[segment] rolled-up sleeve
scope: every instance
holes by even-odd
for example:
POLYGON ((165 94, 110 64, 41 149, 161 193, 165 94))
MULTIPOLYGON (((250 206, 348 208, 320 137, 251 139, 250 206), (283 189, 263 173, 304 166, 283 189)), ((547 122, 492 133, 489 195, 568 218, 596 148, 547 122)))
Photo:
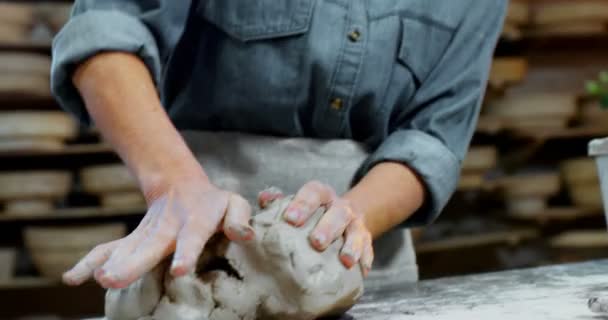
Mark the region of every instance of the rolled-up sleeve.
POLYGON ((91 123, 82 99, 72 82, 72 74, 79 64, 100 52, 116 51, 132 53, 141 58, 148 68, 158 87, 160 82, 164 62, 181 34, 186 19, 188 4, 171 4, 172 0, 106 0, 102 1, 80 0, 75 3, 70 19, 53 41, 53 60, 51 72, 51 89, 56 99, 63 108, 72 113, 85 124, 91 123))
POLYGON ((413 170, 424 183, 426 191, 425 205, 404 224, 409 227, 428 224, 438 217, 456 188, 460 175, 461 164, 466 153, 475 128, 488 77, 494 50, 501 30, 506 10, 506 0, 475 2, 462 22, 456 30, 440 61, 421 84, 407 109, 415 110, 406 116, 396 114, 396 119, 390 119, 395 124, 387 137, 365 162, 358 173, 356 179, 360 179, 376 164, 389 161, 403 163, 413 170))

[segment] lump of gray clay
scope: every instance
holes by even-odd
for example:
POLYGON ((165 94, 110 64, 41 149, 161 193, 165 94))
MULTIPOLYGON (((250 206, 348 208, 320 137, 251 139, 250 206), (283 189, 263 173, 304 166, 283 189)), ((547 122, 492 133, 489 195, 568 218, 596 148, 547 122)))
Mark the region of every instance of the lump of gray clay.
POLYGON ((339 260, 338 254, 344 239, 336 240, 325 252, 318 252, 309 245, 308 235, 323 214, 323 209, 318 210, 312 219, 303 228, 295 228, 284 222, 281 216, 291 198, 274 201, 270 207, 254 216, 252 225, 256 233, 256 240, 246 244, 230 242, 223 238, 215 239, 209 243, 200 258, 196 273, 175 279, 168 274, 168 261, 160 265, 126 289, 108 291, 106 295, 106 319, 111 320, 235 320, 284 319, 305 320, 342 313, 354 305, 363 292, 363 280, 360 267, 346 269, 339 260))
POLYGON ((591 311, 595 313, 600 313, 607 314, 608 312, 608 298, 602 297, 593 297, 588 300, 588 306, 591 311))

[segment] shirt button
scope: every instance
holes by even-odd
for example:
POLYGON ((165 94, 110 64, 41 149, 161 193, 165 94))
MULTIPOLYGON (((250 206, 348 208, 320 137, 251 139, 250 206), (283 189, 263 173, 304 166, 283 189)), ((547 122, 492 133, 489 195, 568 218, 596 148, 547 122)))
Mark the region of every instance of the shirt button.
POLYGON ((356 42, 360 40, 361 34, 359 30, 355 29, 349 33, 348 36, 349 40, 352 42, 356 42))
POLYGON ((342 109, 343 105, 343 100, 339 98, 334 98, 331 102, 330 104, 331 108, 335 110, 339 110, 342 109))

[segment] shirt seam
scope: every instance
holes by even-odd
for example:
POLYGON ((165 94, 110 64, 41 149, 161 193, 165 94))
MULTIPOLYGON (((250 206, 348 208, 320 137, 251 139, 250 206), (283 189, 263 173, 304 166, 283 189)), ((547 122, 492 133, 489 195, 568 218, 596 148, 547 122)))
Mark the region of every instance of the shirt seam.
POLYGON ((399 10, 397 11, 391 12, 373 16, 370 16, 370 22, 392 17, 396 16, 402 18, 406 18, 416 20, 420 22, 430 24, 442 29, 453 32, 457 29, 457 26, 451 26, 447 24, 436 19, 431 18, 425 15, 418 14, 408 10, 399 10))

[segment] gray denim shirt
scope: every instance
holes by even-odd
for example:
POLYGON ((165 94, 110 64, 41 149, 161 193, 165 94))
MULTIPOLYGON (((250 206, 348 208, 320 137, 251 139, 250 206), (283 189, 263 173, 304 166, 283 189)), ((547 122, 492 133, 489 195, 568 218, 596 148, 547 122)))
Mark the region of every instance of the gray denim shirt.
POLYGON ((167 111, 178 128, 214 131, 237 131, 278 136, 329 139, 351 139, 365 143, 371 154, 362 164, 355 179, 359 179, 375 164, 385 161, 402 162, 414 170, 424 182, 429 195, 425 206, 408 221, 408 225, 425 224, 437 217, 456 187, 461 164, 474 130, 494 50, 506 10, 507 0, 193 0, 77 0, 70 20, 53 42, 52 89, 61 105, 85 122, 89 121, 81 98, 71 82, 71 75, 77 64, 101 51, 126 51, 140 56, 152 73, 167 111))

